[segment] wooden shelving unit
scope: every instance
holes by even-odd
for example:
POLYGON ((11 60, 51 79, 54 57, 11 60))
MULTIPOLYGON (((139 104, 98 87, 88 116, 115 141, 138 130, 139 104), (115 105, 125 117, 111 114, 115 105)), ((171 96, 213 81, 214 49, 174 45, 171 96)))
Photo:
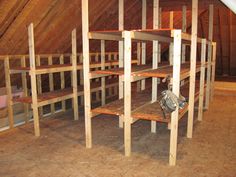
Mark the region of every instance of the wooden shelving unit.
MULTIPOLYGON (((154 29, 130 30, 125 30, 121 29, 117 30, 101 31, 89 31, 88 24, 88 1, 82 1, 82 7, 83 37, 84 76, 85 75, 90 77, 84 78, 85 102, 85 116, 86 148, 92 148, 92 126, 91 121, 93 117, 99 114, 109 114, 119 116, 120 124, 124 124, 124 138, 125 156, 131 156, 131 125, 138 120, 142 119, 151 121, 151 128, 152 132, 156 132, 156 122, 164 122, 169 124, 170 132, 170 150, 169 161, 170 165, 176 165, 177 146, 178 122, 187 111, 188 113, 188 120, 187 135, 190 139, 192 136, 194 103, 199 100, 198 113, 198 120, 202 120, 205 82, 205 75, 206 63, 209 74, 209 65, 211 65, 211 55, 206 62, 206 47, 208 44, 208 50, 214 46, 211 40, 202 39, 197 37, 197 9, 193 8, 192 14, 195 18, 192 18, 192 35, 173 28, 167 29, 158 29, 159 23, 157 19, 158 15, 154 14, 154 29), (109 40, 114 41, 118 41, 120 46, 124 51, 124 55, 121 59, 122 64, 119 68, 111 69, 102 68, 101 70, 91 71, 88 60, 89 46, 89 40, 99 40, 104 41, 109 40), (100 77, 104 78, 111 75, 118 75, 120 80, 119 88, 119 92, 123 94, 120 99, 111 103, 102 105, 101 107, 91 109, 90 84, 91 79, 100 77), (171 114, 164 117, 158 101, 158 93, 160 94, 161 89, 158 89, 158 79, 167 78, 171 80, 172 88, 172 92, 178 96, 182 90, 189 98, 189 104, 183 109, 178 109, 171 114), (132 65, 132 42, 139 41, 143 44, 148 41, 153 41, 153 50, 152 65, 146 65, 144 61, 140 66, 132 65), (170 61, 170 65, 158 67, 158 63, 160 55, 158 55, 161 43, 166 43, 170 44, 171 53, 170 61), (145 87, 141 86, 143 91, 133 95, 131 88, 131 83, 141 81, 141 85, 146 78, 152 78, 152 87, 151 92, 145 91, 145 87), (185 63, 186 57, 180 53, 185 45, 191 45, 190 63, 185 63), (201 44, 201 62, 197 63, 197 43, 201 44), (196 85, 196 73, 201 72, 199 86, 196 85), (190 82, 181 82, 188 78, 190 82), (184 84, 188 84, 187 88, 184 84)), ((154 13, 160 8, 157 0, 154 0, 154 13)), ((197 0, 193 0, 193 7, 197 7, 197 0)), ((208 74, 208 80, 206 84, 208 88, 210 83, 208 74)), ((121 4, 119 7, 122 8, 121 4)))

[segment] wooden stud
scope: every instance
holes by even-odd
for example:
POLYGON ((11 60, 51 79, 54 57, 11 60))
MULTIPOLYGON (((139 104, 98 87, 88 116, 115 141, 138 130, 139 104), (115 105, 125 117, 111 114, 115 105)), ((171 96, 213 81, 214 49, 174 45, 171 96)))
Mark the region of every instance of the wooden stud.
MULTIPOLYGON (((153 29, 158 29, 159 27, 159 0, 153 0, 153 29)), ((159 48, 158 41, 153 41, 153 62, 152 67, 153 69, 157 69, 158 67, 158 55, 159 51, 158 50, 159 48)), ((157 93, 158 89, 157 86, 157 78, 152 78, 152 102, 156 102, 157 100, 157 93)), ((151 131, 152 133, 156 133, 156 121, 151 121, 151 131)))
POLYGON ((201 121, 202 121, 203 114, 203 110, 204 96, 204 87, 205 83, 204 85, 205 79, 205 69, 206 53, 206 39, 202 39, 201 48, 201 66, 200 83, 199 99, 198 114, 198 120, 201 121))
MULTIPOLYGON (((100 91, 99 91, 95 93, 96 95, 96 100, 100 100, 99 96, 100 98, 99 94, 100 96, 100 91)), ((95 62, 98 63, 99 59, 98 52, 95 56, 95 62)), ((96 81, 94 82, 98 82, 101 80, 98 78, 94 80, 96 81)), ((94 69, 97 70, 99 70, 99 68, 94 69)))
MULTIPOLYGON (((103 40, 101 40, 101 69, 104 70, 105 70, 105 41, 103 40)), ((101 82, 102 90, 101 88, 102 92, 101 90, 102 101, 102 105, 105 105, 106 97, 106 92, 105 81, 105 77, 102 77, 101 81, 102 83, 101 82)))
MULTIPOLYGON (((172 65, 173 65, 173 44, 172 41, 169 47, 169 64, 172 65)), ((171 29, 175 28, 174 27, 174 20, 173 22, 174 18, 174 12, 172 11, 170 11, 169 27, 171 29)))
MULTIPOLYGON (((83 69, 80 69, 79 73, 80 71, 80 85, 83 85, 83 69)), ((83 64, 83 55, 81 54, 79 54, 79 63, 82 64, 83 64)), ((80 104, 83 105, 84 105, 84 95, 81 95, 80 98, 80 104)))
POLYGON ((90 78, 89 80, 87 76, 88 76, 90 72, 89 64, 89 40, 88 36, 89 28, 89 17, 88 4, 88 0, 83 0, 82 3, 82 31, 83 51, 83 65, 84 85, 84 90, 85 110, 85 128, 86 142, 86 146, 87 148, 91 148, 92 146, 92 136, 91 117, 91 103, 90 84, 90 78))
POLYGON ((36 74, 35 73, 36 67, 35 60, 35 56, 34 39, 34 33, 33 24, 31 23, 28 28, 29 43, 29 47, 30 65, 30 70, 31 74, 30 76, 31 80, 31 84, 32 100, 32 107, 33 111, 34 125, 35 136, 40 136, 39 120, 38 109, 37 92, 36 74))
MULTIPOLYGON (((159 8, 159 28, 162 28, 162 8, 159 8)), ((161 63, 161 43, 159 43, 158 48, 158 62, 161 63)))
POLYGON ((124 43, 124 56, 125 60, 124 71, 124 126, 125 124, 124 131, 124 136, 125 152, 125 156, 130 156, 131 154, 131 33, 127 31, 125 31, 124 33, 123 31, 124 43))
MULTIPOLYGON (((146 29, 147 11, 147 4, 146 0, 142 0, 142 29, 146 29)), ((146 64, 146 43, 144 42, 142 42, 142 55, 141 64, 146 64)), ((142 80, 141 83, 141 90, 145 90, 145 80, 142 80)))
POLYGON ((74 107, 73 105, 74 115, 74 120, 78 120, 79 116, 78 111, 78 90, 77 86, 78 88, 77 79, 77 46, 76 41, 77 43, 76 39, 77 41, 76 34, 76 30, 75 28, 72 32, 72 75, 73 83, 72 81, 73 89, 73 103, 74 107))
MULTIPOLYGON (((36 75, 37 83, 38 94, 42 94, 42 82, 41 75, 36 75)), ((37 55, 36 58, 36 66, 40 66, 41 64, 41 59, 39 55, 37 55)), ((43 116, 43 107, 39 107, 39 117, 43 116)))
MULTIPOLYGON (((119 0, 119 10, 118 8, 119 14, 119 30, 124 30, 124 0, 119 0)), ((124 67, 124 45, 123 41, 119 41, 119 67, 122 68, 124 67)), ((119 76, 119 99, 122 99, 124 95, 124 84, 122 80, 122 78, 123 77, 119 76)), ((119 117, 119 127, 122 128, 123 128, 123 121, 122 117, 119 117)))
POLYGON ((197 41, 198 17, 198 0, 192 0, 192 31, 191 42, 191 46, 190 71, 190 76, 189 97, 188 116, 187 136, 188 138, 192 138, 193 128, 194 109, 195 91, 196 70, 197 45, 197 41))
POLYGON ((208 35, 209 33, 208 38, 209 42, 208 43, 208 59, 207 76, 206 91, 205 108, 206 109, 210 108, 209 107, 210 96, 211 84, 211 72, 212 56, 212 47, 213 33, 213 29, 214 7, 215 6, 211 5, 209 7, 209 30, 208 35))
MULTIPOLYGON (((141 63, 141 44, 139 41, 137 44, 137 57, 138 63, 136 64, 140 65, 141 63)), ((141 89, 141 83, 139 80, 137 83, 137 91, 139 92, 141 89)))
POLYGON ((7 96, 7 100, 8 112, 8 116, 9 126, 10 128, 14 128, 14 122, 13 113, 13 109, 12 105, 13 107, 12 96, 12 91, 11 84, 10 71, 9 56, 7 56, 4 61, 5 75, 6 88, 7 96))
MULTIPOLYGON (((54 91, 54 84, 53 73, 49 73, 49 87, 50 91, 54 91)), ((48 63, 49 65, 53 65, 52 57, 51 54, 48 58, 48 63)), ((53 104, 50 105, 51 109, 51 114, 54 114, 55 112, 55 105, 53 104)))
MULTIPOLYGON (((182 32, 185 33, 187 32, 187 8, 188 7, 184 6, 182 8, 182 32)), ((185 63, 186 61, 186 44, 182 44, 182 63, 185 63)), ((181 86, 182 86, 186 83, 185 82, 183 79, 181 82, 181 86)))
MULTIPOLYGON (((64 72, 60 72, 61 85, 61 89, 64 89, 65 87, 65 76, 64 72)), ((65 112, 66 110, 66 103, 64 99, 61 104, 62 104, 62 111, 65 112)), ((62 55, 60 55, 59 60, 60 60, 60 64, 64 64, 64 56, 62 55)))
MULTIPOLYGON (((187 8, 188 7, 184 6, 182 8, 182 32, 185 33, 187 32, 187 8)), ((182 63, 185 63, 186 59, 186 45, 184 44, 182 44, 182 63)))
MULTIPOLYGON (((23 96, 26 97, 28 96, 28 92, 27 81, 26 73, 24 72, 22 72, 21 76, 22 78, 22 82, 23 96)), ((25 103, 24 106, 25 121, 27 124, 29 117, 29 105, 25 103)), ((21 59, 21 67, 26 67, 26 60, 25 56, 22 56, 21 59)))
POLYGON ((217 48, 216 42, 213 42, 213 50, 212 65, 212 72, 211 77, 212 75, 211 80, 211 102, 213 100, 214 94, 214 89, 215 77, 216 63, 216 46, 217 48))
MULTIPOLYGON (((180 90, 180 75, 181 57, 181 30, 174 30, 174 34, 173 57, 173 86, 172 91, 175 95, 179 96, 180 90)), ((171 123, 170 142, 170 147, 169 160, 169 164, 172 166, 176 165, 177 148, 177 144, 178 130, 179 111, 178 106, 177 108, 171 115, 171 123)))

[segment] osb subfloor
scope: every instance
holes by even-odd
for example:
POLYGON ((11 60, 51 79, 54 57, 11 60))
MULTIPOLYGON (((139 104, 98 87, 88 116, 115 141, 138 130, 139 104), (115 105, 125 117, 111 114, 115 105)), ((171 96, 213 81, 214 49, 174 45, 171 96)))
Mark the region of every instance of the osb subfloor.
POLYGON ((166 177, 236 177, 236 96, 221 96, 217 94, 214 99, 209 110, 204 113, 204 121, 200 123, 196 121, 194 125, 194 135, 193 139, 186 139, 186 118, 181 120, 179 130, 177 166, 171 168, 168 164, 169 146, 169 131, 164 124, 158 124, 157 134, 150 133, 150 123, 145 121, 140 121, 132 126, 132 150, 133 152, 131 157, 125 157, 123 151, 123 130, 118 128, 118 119, 114 117, 102 116, 93 119, 93 149, 85 149, 84 121, 73 121, 71 112, 51 119, 45 119, 41 121, 41 137, 37 138, 33 136, 32 123, 9 132, 0 134, 0 176, 3 177, 75 177, 85 176, 90 177, 111 177, 132 176, 149 177, 153 176, 166 177))

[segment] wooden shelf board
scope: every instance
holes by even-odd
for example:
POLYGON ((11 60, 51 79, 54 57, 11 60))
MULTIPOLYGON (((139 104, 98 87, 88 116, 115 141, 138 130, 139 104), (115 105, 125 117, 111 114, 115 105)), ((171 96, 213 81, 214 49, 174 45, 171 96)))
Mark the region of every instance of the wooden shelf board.
MULTIPOLYGON (((154 77, 163 78, 172 77, 173 70, 173 66, 163 66, 156 69, 152 69, 140 72, 136 74, 137 76, 144 77, 154 77)), ((185 77, 189 76, 190 70, 190 63, 183 63, 185 64, 181 64, 181 73, 182 79, 187 78, 185 77)), ((197 67, 196 72, 198 72, 200 71, 200 67, 201 67, 200 63, 197 63, 196 67, 196 69, 197 67)))
MULTIPOLYGON (((124 75, 124 68, 114 68, 112 69, 100 70, 92 71, 90 72, 91 76, 96 75, 100 75, 98 74, 104 75, 102 74, 117 75, 124 75)), ((150 70, 152 66, 150 65, 134 65, 136 66, 132 66, 132 71, 131 75, 132 74, 146 70, 150 70)))
MULTIPOLYGON (((52 102, 54 102, 52 101, 61 97, 64 97, 68 99, 73 97, 73 92, 72 88, 65 88, 67 89, 63 89, 50 92, 46 92, 38 95, 38 103, 44 102, 49 100, 52 102), (69 97, 66 97, 67 96, 69 97)), ((23 97, 15 98, 14 97, 13 102, 18 102, 32 104, 32 97, 30 96, 26 96, 28 97, 23 97)), ((107 79, 106 82, 107 83, 106 88, 112 87, 113 86, 118 85, 118 79, 107 79)), ((91 91, 93 92, 97 91, 101 89, 101 83, 99 82, 95 82, 91 84, 91 91)), ((78 86, 78 96, 81 95, 83 95, 83 91, 84 87, 82 86, 78 86)))
MULTIPOLYGON (((165 119, 161 108, 159 102, 157 102, 151 103, 151 96, 150 89, 139 93, 132 95, 132 106, 131 111, 132 109, 132 118, 136 119, 149 120, 157 121, 158 122, 169 123, 171 119, 170 120, 171 116, 170 114, 166 114, 166 118, 165 119)), ((105 114, 121 116, 124 114, 124 99, 120 99, 100 107, 91 110, 91 112, 95 114, 93 115, 101 114, 105 114)), ((189 83, 181 88, 181 92, 184 96, 188 97, 189 89, 189 83)), ((188 110, 188 103, 184 108, 179 110, 179 118, 180 120, 183 116, 188 110)), ((196 83, 195 96, 195 101, 197 101, 199 94, 199 85, 200 84, 196 83)), ((160 86, 158 94, 159 93, 160 94, 163 89, 160 86)))

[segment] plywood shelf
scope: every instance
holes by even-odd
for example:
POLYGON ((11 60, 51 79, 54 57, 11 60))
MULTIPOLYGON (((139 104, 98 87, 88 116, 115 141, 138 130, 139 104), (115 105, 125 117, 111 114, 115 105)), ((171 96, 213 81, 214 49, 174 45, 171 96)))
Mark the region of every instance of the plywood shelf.
MULTIPOLYGON (((150 77, 163 78, 172 77, 173 70, 173 66, 167 65, 169 66, 165 66, 163 65, 157 69, 152 69, 152 66, 150 65, 135 65, 137 66, 132 66, 131 70, 131 74, 132 76, 141 77, 150 77)), ((90 74, 91 78, 96 78, 100 76, 100 77, 106 75, 120 75, 120 76, 124 75, 124 68, 114 68, 112 69, 101 70, 91 71, 90 74)), ((190 73, 190 63, 185 63, 181 65, 181 80, 185 79, 185 78, 189 77, 190 73)), ((201 67, 201 63, 197 63, 196 68, 196 72, 200 72, 201 67)))
MULTIPOLYGON (((140 72, 134 75, 136 75, 142 77, 152 77, 163 78, 172 77, 173 73, 173 66, 163 66, 156 69, 152 69, 140 72)), ((181 69, 180 76, 181 80, 185 79, 185 78, 189 77, 190 73, 190 63, 183 63, 185 64, 181 64, 181 69)), ((196 72, 200 72, 201 64, 199 63, 197 63, 196 68, 196 72)))
MULTIPOLYGON (((48 102, 53 103, 58 102, 62 100, 69 99, 73 97, 73 89, 71 88, 67 88, 65 89, 57 90, 49 92, 45 92, 41 94, 38 94, 37 99, 38 97, 38 100, 39 106, 43 106, 49 104, 48 102)), ((26 96, 28 97, 18 97, 13 99, 13 102, 17 102, 24 103, 32 104, 32 97, 30 96, 26 96)), ((116 79, 107 79, 106 82, 107 83, 106 88, 115 87, 113 86, 118 86, 118 80, 116 79)), ((96 92, 100 90, 101 90, 101 83, 99 82, 93 82, 91 85, 91 92, 96 92)), ((83 91, 84 87, 81 85, 82 86, 78 86, 78 96, 80 96, 84 94, 83 91)))
MULTIPOLYGON (((60 64, 56 65, 46 65, 36 66, 36 69, 35 73, 38 74, 43 74, 59 72, 71 71, 72 69, 72 65, 70 64, 60 64)), ((11 74, 18 73, 26 72, 30 72, 30 67, 12 67, 10 70, 11 74)), ((105 63, 105 67, 119 66, 119 62, 117 61, 106 61, 105 63)), ((101 62, 91 62, 90 67, 91 68, 97 68, 101 67, 101 62)), ((81 64, 77 64, 77 70, 81 70, 83 69, 83 65, 81 64)), ((133 64, 137 64, 137 60, 133 60, 132 62, 133 64)))
MULTIPOLYGON (((164 28, 160 29, 146 29, 132 30, 128 32, 131 32, 131 39, 141 41, 152 41, 156 40, 156 41, 168 43, 173 42, 173 38, 174 36, 173 34, 174 30, 179 30, 177 29, 167 28, 164 28)), ((125 30, 105 30, 103 31, 90 31, 89 34, 89 39, 108 40, 110 40, 119 41, 123 39, 123 32, 125 32, 125 30)), ((191 38, 191 34, 186 33, 182 32, 181 35, 181 37, 182 41, 188 44, 190 44, 191 38)), ((201 42, 201 38, 197 38, 197 40, 200 44, 201 42)))
MULTIPOLYGON (((124 75, 124 68, 114 68, 112 69, 101 70, 91 71, 90 74, 92 78, 94 77, 97 77, 97 75, 124 75)), ((153 67, 150 65, 134 65, 136 66, 132 66, 132 74, 138 73, 146 70, 149 70, 153 67)))

